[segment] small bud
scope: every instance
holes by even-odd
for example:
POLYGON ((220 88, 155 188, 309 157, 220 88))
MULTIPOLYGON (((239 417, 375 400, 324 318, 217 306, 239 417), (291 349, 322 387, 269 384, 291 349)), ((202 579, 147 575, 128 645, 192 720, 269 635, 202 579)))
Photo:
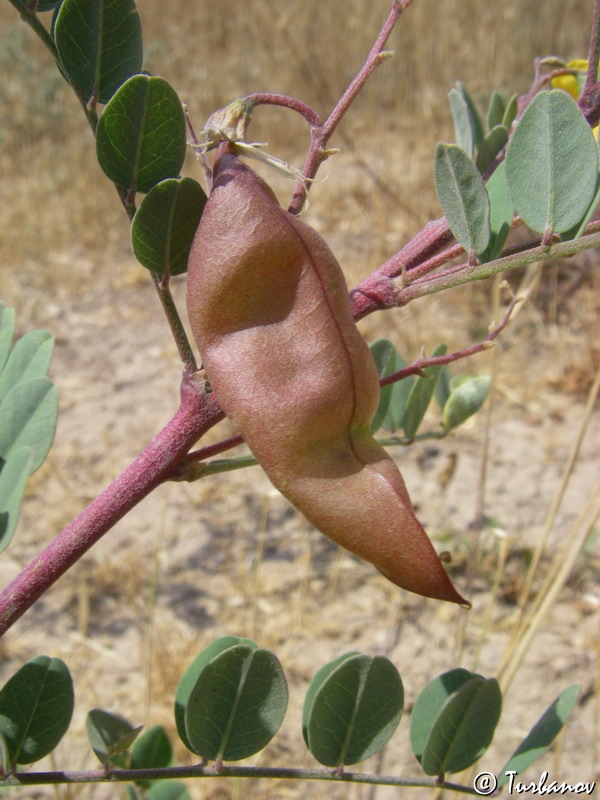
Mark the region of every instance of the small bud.
POLYGON ((540 64, 546 67, 557 69, 566 68, 567 64, 564 60, 557 56, 549 56, 541 59, 539 61, 540 64))

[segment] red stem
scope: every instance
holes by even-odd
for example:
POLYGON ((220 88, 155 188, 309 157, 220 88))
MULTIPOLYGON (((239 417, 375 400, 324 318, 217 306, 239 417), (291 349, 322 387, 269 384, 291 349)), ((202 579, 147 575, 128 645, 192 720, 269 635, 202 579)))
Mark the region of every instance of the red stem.
MULTIPOLYGON (((454 240, 444 217, 430 222, 401 250, 354 288, 350 293, 350 300, 354 318, 358 320, 375 311, 398 306, 398 287, 393 279, 405 273, 411 276, 425 261, 428 265, 427 271, 434 268, 428 260, 454 240)), ((435 266, 445 262, 455 256, 447 254, 454 251, 445 251, 435 266)), ((456 255, 463 249, 458 246, 456 255)))
MULTIPOLYGON (((207 394, 189 371, 182 382, 180 407, 175 415, 127 469, 45 548, 0 595, 0 636, 60 577, 75 563, 119 520, 157 486, 175 475, 193 445, 204 433, 224 416, 214 394, 207 394)), ((305 168, 305 176, 312 179, 321 162, 327 157, 324 147, 329 137, 373 70, 381 61, 381 51, 398 17, 413 0, 393 0, 390 13, 365 64, 323 125, 315 111, 303 103, 277 95, 265 94, 253 96, 254 101, 289 106, 303 115, 311 127, 311 145, 305 168)), ((303 204, 306 187, 302 184, 297 190, 299 210, 303 204)), ((193 357, 186 351, 184 362, 193 365, 193 357)), ((213 454, 219 445, 212 447, 213 454)))
POLYGON ((314 109, 305 103, 290 96, 281 94, 260 92, 248 95, 243 98, 245 103, 249 103, 253 106, 270 104, 288 108, 298 113, 303 116, 311 128, 322 128, 322 122, 319 116, 314 109))
POLYGON ((588 56, 588 69, 583 90, 579 98, 578 103, 589 124, 593 127, 597 126, 600 121, 600 83, 598 79, 598 67, 600 52, 600 0, 595 0, 594 6, 590 44, 588 56))
MULTIPOLYGON (((0 595, 0 636, 65 572, 122 517, 160 484, 176 475, 183 462, 189 458, 201 460, 241 443, 241 437, 233 437, 187 455, 194 443, 224 416, 214 394, 206 394, 203 387, 189 372, 182 381, 181 404, 176 414, 149 444, 136 460, 65 529, 51 543, 0 595)), ((453 239, 444 217, 429 223, 399 252, 369 276, 349 294, 355 320, 375 311, 406 304, 419 295, 419 286, 426 282, 435 285, 468 268, 468 264, 457 265, 432 275, 427 274, 447 261, 455 251, 452 247, 440 253, 453 239), (403 289, 397 277, 407 275, 407 284, 403 289)), ((323 126, 314 127, 318 119, 311 109, 295 107, 311 125, 312 142, 303 172, 311 179, 326 156, 325 146, 340 120, 371 72, 381 61, 381 52, 398 18, 413 0, 394 0, 389 16, 365 64, 323 126)), ((484 343, 448 356, 419 360, 406 369, 412 374, 436 363, 447 363, 486 348, 484 343)), ((306 187, 299 183, 289 210, 297 213, 303 205, 306 187)), ((595 24, 593 40, 597 59, 600 0, 595 0, 595 24)), ((264 95, 260 101, 282 104, 277 95, 264 95)), ((508 320, 512 306, 502 323, 486 341, 496 337, 508 320)), ((503 255, 533 246, 531 242, 505 251, 503 255)), ((395 375, 384 380, 386 384, 405 375, 395 375)))
POLYGON ((168 424, 157 434, 132 464, 37 556, 0 595, 0 637, 60 577, 74 564, 119 520, 154 489, 171 475, 175 467, 204 432, 221 419, 223 415, 213 394, 205 394, 203 386, 189 373, 182 381, 180 407, 168 424))
POLYGON ((401 380, 412 375, 425 375, 424 370, 429 367, 442 366, 473 355, 488 349, 490 345, 497 337, 507 325, 513 310, 518 301, 517 299, 513 299, 501 323, 481 342, 453 353, 441 356, 422 357, 403 369, 388 376, 380 380, 380 386, 383 387, 401 380))
POLYGON ((362 89, 371 73, 382 61, 382 51, 398 19, 405 9, 411 4, 412 0, 393 0, 390 12, 364 64, 356 76, 352 81, 322 126, 311 128, 311 142, 308 154, 302 172, 306 180, 298 184, 288 209, 291 213, 298 214, 304 206, 308 181, 314 178, 321 164, 329 155, 326 148, 328 142, 340 121, 353 101, 362 89))

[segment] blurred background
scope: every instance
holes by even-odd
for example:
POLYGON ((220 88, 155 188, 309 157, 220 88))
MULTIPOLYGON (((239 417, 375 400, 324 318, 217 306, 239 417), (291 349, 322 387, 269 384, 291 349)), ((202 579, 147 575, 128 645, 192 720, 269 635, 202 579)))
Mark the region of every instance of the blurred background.
MULTIPOLYGON (((200 648, 224 633, 253 637, 279 654, 291 684, 291 708, 281 733, 257 760, 260 764, 311 765, 297 728, 303 693, 316 667, 350 649, 391 655, 405 679, 409 707, 427 679, 458 664, 493 675, 518 636, 518 600, 531 555, 549 525, 549 544, 541 563, 546 569, 597 482, 598 420, 593 418, 571 471, 560 511, 548 521, 547 512, 561 485, 600 358, 597 334, 600 283, 595 255, 518 270, 509 280, 529 298, 492 353, 456 365, 455 371, 495 374, 493 417, 488 410, 446 442, 395 450, 419 514, 439 549, 451 550, 458 588, 475 601, 471 614, 399 592, 371 569, 331 546, 277 495, 257 468, 190 484, 163 486, 123 521, 2 640, 0 675, 40 652, 65 658, 75 676, 78 708, 75 726, 55 755, 60 768, 94 767, 83 736, 85 710, 96 705, 122 714, 136 724, 165 724, 172 733, 171 696, 182 671, 200 648), (469 527, 483 509, 487 525, 479 533, 469 527)), ((2 586, 125 467, 176 408, 180 369, 148 275, 131 254, 128 223, 114 191, 95 162, 94 142, 77 102, 41 45, 6 0, 0 2, 0 299, 16 308, 18 330, 47 327, 58 340, 51 374, 61 393, 61 418, 51 458, 32 480, 15 543, 0 562, 2 586)), ((447 93, 462 80, 484 112, 492 89, 522 94, 530 87, 535 56, 586 57, 593 0, 414 0, 386 45, 396 55, 377 69, 330 143, 342 150, 322 167, 303 217, 325 236, 353 285, 401 248, 430 219, 442 216, 431 179, 435 144, 454 138, 447 93)), ((145 68, 168 79, 187 105, 197 132, 213 111, 252 91, 293 94, 326 116, 365 59, 390 8, 386 0, 138 0, 144 35, 145 68)), ((590 780, 597 775, 600 731, 598 546, 592 541, 513 684, 498 752, 483 768, 498 769, 524 733, 564 686, 579 680, 587 697, 551 762, 563 779, 590 780)), ((360 327, 367 340, 388 335, 409 362, 443 340, 454 350, 481 340, 499 311, 498 284, 481 283, 415 302, 406 308, 366 319, 360 327)), ((193 798, 393 798, 393 789, 224 781, 190 785, 193 798)), ((268 152, 301 167, 309 138, 304 120, 285 109, 260 107, 249 130, 252 140, 269 142, 268 152)), ((364 765, 365 770, 418 775, 407 745, 407 717, 381 762, 364 765)), ((114 789, 90 788, 15 794, 19 797, 114 797, 114 789)), ((261 170, 285 204, 294 185, 273 172, 261 170)), ((232 433, 226 421, 208 435, 207 444, 232 433)), ((173 286, 183 314, 186 279, 173 286)), ((190 152, 184 174, 202 178, 190 152)))

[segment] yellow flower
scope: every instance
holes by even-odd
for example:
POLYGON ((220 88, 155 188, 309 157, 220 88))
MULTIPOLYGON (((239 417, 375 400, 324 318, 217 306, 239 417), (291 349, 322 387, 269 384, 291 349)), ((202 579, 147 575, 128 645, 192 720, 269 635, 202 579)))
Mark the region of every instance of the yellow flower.
MULTIPOLYGON (((552 88, 558 88, 567 91, 576 101, 580 93, 580 87, 576 75, 563 75, 553 78, 551 82, 552 88)), ((567 68, 582 72, 586 72, 588 67, 588 61, 584 59, 577 59, 569 61, 566 65, 567 68)))
MULTIPOLYGON (((576 101, 581 91, 581 85, 576 75, 563 75, 553 78, 551 81, 552 88, 562 89, 570 94, 576 101)), ((581 73, 587 72, 588 64, 588 60, 584 59, 575 59, 570 61, 566 65, 567 68, 579 71, 581 73)), ((599 127, 595 127, 593 131, 595 137, 598 141, 599 127)))

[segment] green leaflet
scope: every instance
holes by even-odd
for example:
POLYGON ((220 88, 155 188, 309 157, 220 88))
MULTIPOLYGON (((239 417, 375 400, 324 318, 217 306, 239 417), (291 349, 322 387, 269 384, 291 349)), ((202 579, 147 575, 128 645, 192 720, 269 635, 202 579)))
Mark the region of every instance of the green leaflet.
POLYGON ((72 681, 68 668, 62 660, 43 655, 30 660, 14 674, 0 691, 0 733, 4 738, 12 764, 29 764, 41 759, 55 748, 68 728, 73 712, 74 698, 72 681))
POLYGON ((99 119, 96 135, 97 160, 109 179, 130 193, 137 191, 145 193, 166 178, 178 177, 185 157, 186 145, 185 118, 181 103, 175 91, 163 78, 144 75, 135 75, 124 83, 113 96, 99 119))
POLYGON ((213 642, 196 657, 180 681, 176 692, 175 715, 178 733, 188 749, 206 759, 225 760, 238 760, 252 755, 265 747, 281 725, 287 706, 287 684, 278 660, 274 654, 259 648, 250 640, 226 635, 213 642))
POLYGON ((456 145, 439 143, 436 149, 434 170, 436 190, 450 229, 457 240, 467 252, 479 254, 485 250, 490 240, 490 207, 489 198, 479 171, 467 153, 456 145))
POLYGON ((182 676, 176 689, 174 713, 178 733, 181 739, 188 749, 193 749, 186 732, 185 715, 190 696, 202 672, 212 659, 225 650, 238 644, 245 644, 250 647, 256 649, 256 643, 249 639, 243 639, 233 636, 223 636, 216 640, 206 647, 198 654, 182 676))
POLYGON ((172 763, 173 757, 173 749, 169 738, 163 726, 161 725, 155 725, 142 732, 135 740, 131 753, 131 769, 142 769, 166 767, 172 763))
POLYGON ((511 228, 514 212, 514 207, 506 179, 506 161, 502 161, 496 169, 485 185, 490 201, 490 222, 491 234, 489 246, 479 256, 481 264, 498 258, 504 246, 511 228))
POLYGON ((480 409, 488 396, 490 384, 490 376, 463 376, 460 381, 451 381, 451 392, 444 406, 443 417, 444 430, 447 432, 462 424, 480 409))
POLYGON ((581 688, 577 685, 572 685, 561 692, 536 723, 514 752, 499 774, 498 787, 502 788, 508 781, 507 772, 513 770, 520 773, 538 758, 549 747, 565 724, 576 703, 581 688))
POLYGON ((484 174, 491 165, 507 143, 509 134, 508 129, 502 125, 497 125, 490 130, 482 141, 478 150, 476 165, 480 173, 484 174))
POLYGON ((210 661, 202 671, 188 699, 184 718, 187 737, 194 752, 206 759, 222 760, 238 760, 249 757, 264 748, 279 729, 287 709, 288 695, 287 684, 277 657, 269 651, 243 644, 238 644, 225 650, 210 661))
POLYGON ((35 377, 14 386, 2 402, 0 418, 0 458, 6 461, 10 459, 12 453, 25 446, 32 448, 31 472, 36 471, 46 458, 54 438, 58 408, 58 397, 56 388, 47 377, 35 377))
POLYGON ((490 97, 486 118, 488 130, 490 130, 499 125, 503 124, 504 115, 506 108, 506 98, 498 91, 494 90, 490 97))
POLYGON ((303 717, 303 734, 309 750, 318 761, 326 766, 335 767, 354 764, 371 756, 383 748, 392 736, 401 718, 404 702, 404 691, 401 678, 395 666, 383 656, 371 657, 355 653, 347 653, 324 667, 317 673, 306 696, 303 717))
POLYGON ((100 709, 93 709, 88 712, 86 720, 86 729, 91 746, 98 759, 104 764, 109 764, 113 759, 129 749, 142 729, 142 726, 134 728, 128 721, 116 714, 100 709))
MULTIPOLYGON (((87 101, 93 96, 101 103, 107 103, 122 83, 131 76, 142 71, 142 39, 141 24, 134 0, 64 0, 58 12, 54 27, 54 36, 63 72, 74 87, 87 101)), ((54 2, 45 6, 51 8, 54 2)))
POLYGON ((18 384, 35 377, 46 376, 53 351, 54 340, 50 333, 44 330, 34 330, 26 333, 13 346, 6 362, 0 373, 0 403, 4 399, 10 390, 18 384))
POLYGON ((3 465, 0 474, 0 552, 4 551, 10 544, 19 516, 24 492, 31 473, 31 468, 33 460, 33 452, 31 447, 23 446, 11 452, 10 456, 3 465))
POLYGON ((588 210, 596 191, 598 168, 598 152, 593 134, 575 101, 565 92, 559 89, 539 93, 528 106, 518 123, 507 148, 506 161, 506 173, 509 190, 516 210, 531 229, 541 234, 566 232, 580 222, 588 210))
MULTIPOLYGON (((426 377, 419 376, 412 385, 408 399, 403 424, 405 434, 410 439, 414 438, 423 420, 428 407, 435 393, 438 379, 443 366, 428 367, 425 371, 426 377)), ((444 355, 447 350, 446 344, 440 344, 433 352, 433 357, 444 355)))
POLYGON ((132 246, 137 259, 143 266, 160 275, 177 275, 186 272, 190 248, 206 201, 206 195, 198 182, 190 178, 168 178, 152 188, 143 200, 132 222, 131 231, 132 246))
POLYGON ((14 332, 15 312, 13 308, 8 308, 0 301, 0 371, 3 369, 11 349, 14 332))
POLYGON ((440 776, 446 773, 458 772, 474 763, 485 751, 491 742, 501 713, 502 699, 499 685, 495 679, 488 679, 459 668, 439 676, 429 683, 417 698, 411 721, 411 744, 415 755, 426 774, 440 776))

